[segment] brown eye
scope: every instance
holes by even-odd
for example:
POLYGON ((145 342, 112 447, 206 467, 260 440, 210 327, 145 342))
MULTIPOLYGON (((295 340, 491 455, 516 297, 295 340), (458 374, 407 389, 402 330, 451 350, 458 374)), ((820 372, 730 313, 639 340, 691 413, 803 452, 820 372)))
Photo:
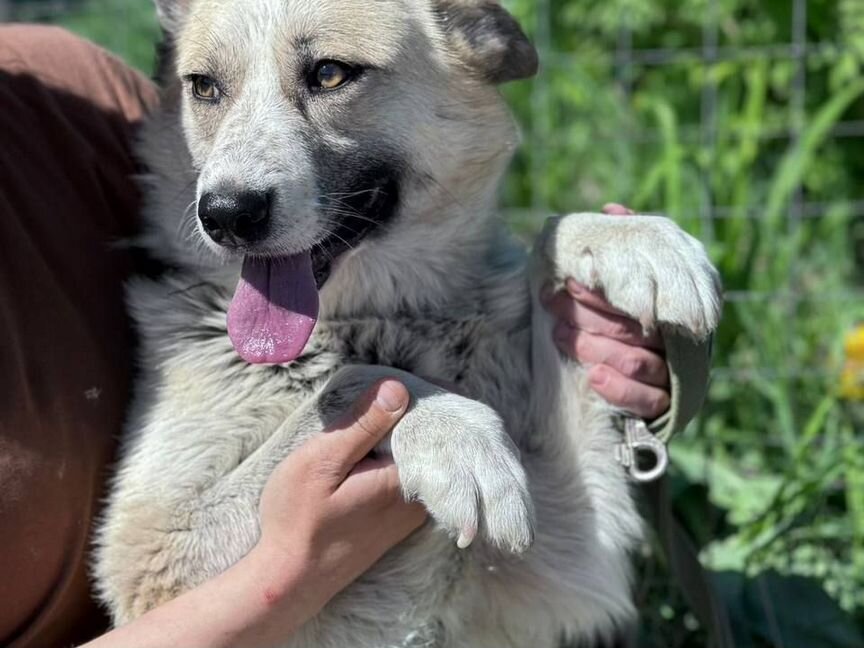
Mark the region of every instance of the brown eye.
POLYGON ((196 98, 208 101, 213 101, 219 98, 219 92, 215 81, 209 77, 201 75, 196 75, 191 78, 193 94, 196 98))
POLYGON ((332 61, 328 61, 319 64, 315 70, 312 81, 313 87, 328 90, 335 89, 345 84, 351 77, 352 73, 350 68, 340 63, 332 61))

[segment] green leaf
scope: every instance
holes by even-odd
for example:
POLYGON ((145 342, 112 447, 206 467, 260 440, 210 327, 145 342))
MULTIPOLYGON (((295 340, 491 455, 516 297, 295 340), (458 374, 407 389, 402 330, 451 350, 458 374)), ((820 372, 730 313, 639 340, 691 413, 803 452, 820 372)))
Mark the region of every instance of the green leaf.
POLYGON ((770 190, 766 212, 766 222, 775 232, 783 218, 787 202, 795 189, 801 182, 807 168, 812 162, 819 147, 823 143, 833 127, 852 103, 864 93, 864 79, 858 79, 830 98, 816 115, 812 122, 804 132, 799 142, 785 157, 770 190))
POLYGON ((772 501, 782 484, 782 480, 778 475, 764 474, 746 474, 740 471, 741 465, 720 456, 707 456, 700 447, 688 447, 683 443, 674 443, 669 450, 675 464, 691 482, 706 484, 709 488, 711 502, 723 509, 729 511, 729 522, 738 525, 743 525, 760 515, 772 501))

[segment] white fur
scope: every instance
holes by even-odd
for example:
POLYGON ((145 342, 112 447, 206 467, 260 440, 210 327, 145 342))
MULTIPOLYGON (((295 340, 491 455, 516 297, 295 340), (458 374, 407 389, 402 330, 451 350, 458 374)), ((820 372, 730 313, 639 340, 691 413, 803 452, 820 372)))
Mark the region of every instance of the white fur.
POLYGON ((518 137, 495 88, 467 76, 439 32, 428 1, 259 0, 249 12, 222 0, 199 0, 188 6, 160 0, 162 14, 179 36, 178 73, 198 65, 213 41, 235 80, 237 102, 226 103, 221 115, 196 116, 179 82, 168 83, 166 104, 144 131, 142 154, 150 167, 147 247, 180 269, 157 281, 139 280, 130 285, 130 303, 141 334, 142 374, 107 512, 96 541, 95 572, 100 595, 120 624, 225 570, 253 547, 259 535, 257 504, 263 484, 279 461, 335 418, 360 391, 384 375, 397 376, 410 389, 415 404, 392 434, 391 447, 407 495, 423 500, 435 518, 330 603, 316 619, 283 644, 294 648, 381 648, 397 646, 555 648, 561 639, 607 635, 635 613, 629 595, 629 557, 642 528, 623 472, 612 451, 619 438, 610 408, 589 391, 582 368, 563 359, 552 344, 552 318, 538 305, 538 289, 547 281, 560 285, 568 275, 605 290, 610 302, 650 326, 706 335, 718 324, 719 284, 701 246, 666 219, 575 214, 550 222, 530 262, 502 230, 493 206, 496 186, 518 137), (294 31, 319 34, 350 57, 353 38, 362 54, 398 67, 355 116, 349 104, 319 105, 307 118, 320 129, 337 119, 350 124, 325 137, 349 149, 374 134, 406 155, 413 171, 405 180, 399 216, 383 235, 368 239, 340 259, 321 294, 321 319, 299 362, 277 368, 244 365, 236 356, 225 333, 225 315, 238 270, 238 260, 202 247, 190 207, 216 177, 247 185, 276 173, 280 191, 297 192, 277 237, 282 250, 317 231, 313 173, 292 138, 303 125, 280 93, 281 59, 294 31), (417 375, 455 381, 467 396, 448 393, 417 375))

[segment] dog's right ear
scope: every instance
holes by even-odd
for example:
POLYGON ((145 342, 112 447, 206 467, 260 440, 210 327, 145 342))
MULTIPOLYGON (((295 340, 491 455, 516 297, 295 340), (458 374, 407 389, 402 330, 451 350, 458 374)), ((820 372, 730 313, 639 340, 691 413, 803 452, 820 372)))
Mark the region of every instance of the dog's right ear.
POLYGON ((165 32, 169 34, 176 34, 181 28, 186 16, 190 4, 192 0, 155 0, 155 3, 160 24, 165 32))
POLYGON ((513 16, 500 5, 498 0, 432 0, 433 10, 441 25, 450 47, 467 67, 486 81, 497 84, 528 78, 536 74, 538 67, 538 53, 513 16))

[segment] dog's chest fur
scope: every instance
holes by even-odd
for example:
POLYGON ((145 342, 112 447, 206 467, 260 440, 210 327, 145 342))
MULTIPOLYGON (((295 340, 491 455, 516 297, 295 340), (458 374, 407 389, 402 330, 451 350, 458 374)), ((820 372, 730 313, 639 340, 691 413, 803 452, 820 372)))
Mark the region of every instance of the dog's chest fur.
POLYGON ((153 281, 135 281, 130 291, 130 299, 141 336, 144 356, 161 358, 161 362, 149 365, 164 373, 176 375, 197 397, 214 401, 214 407, 226 392, 239 399, 246 395, 244 407, 261 413, 270 409, 275 417, 287 415, 296 404, 323 385, 339 369, 347 365, 379 365, 397 369, 441 383, 489 405, 501 413, 517 443, 526 426, 526 408, 520 406, 530 388, 530 320, 526 289, 525 309, 513 308, 513 297, 498 302, 478 278, 478 288, 449 307, 427 312, 397 311, 390 316, 362 315, 321 319, 304 353, 291 364, 267 366, 249 365, 236 354, 227 335, 226 316, 231 294, 213 283, 202 283, 192 275, 180 274, 153 281), (195 376, 187 375, 194 366, 195 376))

